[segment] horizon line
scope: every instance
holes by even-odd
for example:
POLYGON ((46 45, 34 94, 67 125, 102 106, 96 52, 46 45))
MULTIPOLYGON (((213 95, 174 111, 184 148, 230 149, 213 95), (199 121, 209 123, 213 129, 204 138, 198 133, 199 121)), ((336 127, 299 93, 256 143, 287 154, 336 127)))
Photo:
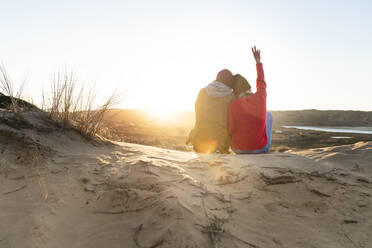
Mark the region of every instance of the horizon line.
MULTIPOLYGON (((278 110, 273 109, 267 110, 268 112, 271 111, 276 111, 274 112, 283 111, 345 111, 364 112, 372 112, 372 110, 363 110, 345 109, 316 109, 312 108, 310 109, 296 109, 280 110, 276 109, 278 110)), ((142 111, 151 112, 151 110, 144 108, 113 108, 110 110, 133 110, 142 111)), ((171 111, 179 111, 177 112, 184 111, 195 111, 192 109, 174 109, 171 111)))

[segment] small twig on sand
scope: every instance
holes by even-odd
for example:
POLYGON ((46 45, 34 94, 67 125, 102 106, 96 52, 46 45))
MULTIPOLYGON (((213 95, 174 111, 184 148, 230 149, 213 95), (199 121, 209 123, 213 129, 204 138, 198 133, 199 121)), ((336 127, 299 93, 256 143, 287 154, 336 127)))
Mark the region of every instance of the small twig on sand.
POLYGON ((211 239, 212 239, 214 246, 214 248, 218 248, 217 239, 216 241, 215 233, 212 229, 212 228, 208 215, 205 205, 204 199, 202 197, 202 204, 206 218, 207 218, 208 227, 211 239))
POLYGON ((138 237, 137 237, 140 231, 142 230, 143 224, 140 224, 135 230, 133 237, 135 243, 137 247, 142 248, 154 248, 162 244, 164 241, 163 239, 154 244, 155 245, 149 246, 144 246, 140 245, 139 240, 138 242, 138 237))
POLYGON ((344 219, 344 221, 342 221, 346 224, 355 224, 359 222, 356 220, 348 219, 344 219))
POLYGON ((2 194, 6 195, 19 191, 27 187, 27 185, 24 185, 16 189, 11 191, 5 192, 2 194))
POLYGON ((320 196, 325 197, 331 197, 331 195, 324 193, 316 189, 311 189, 310 191, 320 196))
POLYGON ((110 211, 102 211, 98 210, 96 211, 92 211, 92 213, 105 214, 123 214, 128 212, 132 212, 139 211, 138 209, 129 209, 127 210, 110 211))

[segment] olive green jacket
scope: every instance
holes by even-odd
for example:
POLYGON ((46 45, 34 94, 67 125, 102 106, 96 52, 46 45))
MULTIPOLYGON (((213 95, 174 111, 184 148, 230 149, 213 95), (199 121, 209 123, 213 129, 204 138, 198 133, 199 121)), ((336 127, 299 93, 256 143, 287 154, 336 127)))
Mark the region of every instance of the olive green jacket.
POLYGON ((193 146, 195 151, 201 153, 212 153, 218 150, 222 153, 227 153, 231 143, 231 138, 228 132, 228 108, 230 101, 234 99, 235 97, 234 93, 221 97, 215 97, 209 96, 204 88, 199 92, 195 105, 195 125, 189 136, 189 140, 193 146))

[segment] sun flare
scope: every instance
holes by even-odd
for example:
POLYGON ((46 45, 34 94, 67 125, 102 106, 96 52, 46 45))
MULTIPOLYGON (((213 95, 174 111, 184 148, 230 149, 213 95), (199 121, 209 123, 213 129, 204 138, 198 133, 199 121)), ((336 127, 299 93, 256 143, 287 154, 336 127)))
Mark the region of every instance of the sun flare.
POLYGON ((169 120, 175 118, 178 111, 174 109, 167 108, 161 107, 152 107, 154 108, 149 108, 145 111, 152 117, 161 120, 169 120))

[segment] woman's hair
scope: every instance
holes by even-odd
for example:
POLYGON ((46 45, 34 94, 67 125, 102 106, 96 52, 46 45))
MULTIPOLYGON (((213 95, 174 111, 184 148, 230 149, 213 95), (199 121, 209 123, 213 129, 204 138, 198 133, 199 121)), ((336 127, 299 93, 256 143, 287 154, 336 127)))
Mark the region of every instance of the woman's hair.
POLYGON ((247 90, 251 90, 251 87, 249 83, 244 77, 239 74, 235 74, 237 75, 234 75, 234 85, 233 90, 237 98, 241 93, 248 91, 247 90))

